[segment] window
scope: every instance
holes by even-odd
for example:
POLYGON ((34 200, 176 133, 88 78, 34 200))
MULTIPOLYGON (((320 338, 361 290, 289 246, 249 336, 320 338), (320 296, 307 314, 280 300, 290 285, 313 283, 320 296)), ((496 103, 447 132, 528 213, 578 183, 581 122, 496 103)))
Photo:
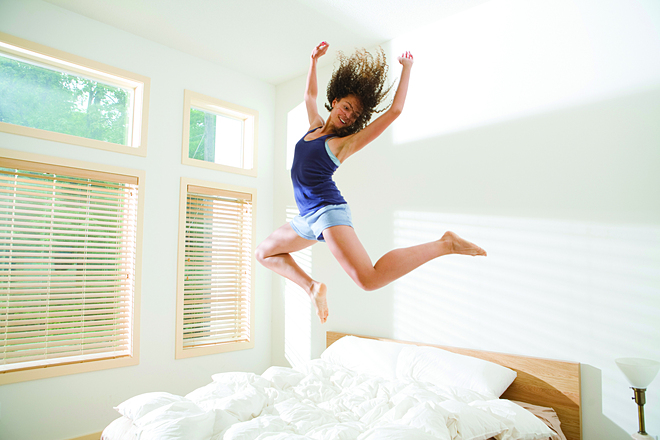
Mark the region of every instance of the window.
POLYGON ((177 317, 176 359, 249 348, 254 346, 252 325, 254 313, 253 302, 254 293, 253 268, 254 207, 256 190, 182 178, 178 262, 177 317))
POLYGON ((80 372, 137 364, 138 307, 139 303, 140 211, 138 207, 142 172, 107 167, 103 170, 91 165, 4 150, 0 150, 0 384, 80 372))
POLYGON ((0 32, 0 131, 78 145, 138 155, 146 157, 147 113, 150 79, 141 76, 14 37, 0 32))
POLYGON ((258 112, 257 111, 185 90, 184 97, 184 119, 182 160, 183 164, 203 167, 256 177, 258 112))
POLYGON ((289 172, 291 170, 295 153, 295 147, 298 142, 305 134, 309 129, 310 124, 308 119, 306 106, 304 101, 288 112, 287 117, 287 145, 286 168, 289 172))

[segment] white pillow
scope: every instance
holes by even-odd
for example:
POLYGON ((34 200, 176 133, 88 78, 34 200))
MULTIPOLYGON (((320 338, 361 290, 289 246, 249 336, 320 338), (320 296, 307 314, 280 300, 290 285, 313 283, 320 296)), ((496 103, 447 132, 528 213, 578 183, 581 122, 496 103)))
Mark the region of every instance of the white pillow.
POLYGON ((496 436, 497 440, 546 440, 556 435, 546 424, 529 411, 510 401, 497 399, 497 400, 471 402, 470 406, 486 411, 499 419, 508 426, 508 430, 498 436, 496 436))
POLYGON ((325 361, 345 368, 356 372, 359 374, 366 374, 375 375, 390 380, 396 378, 397 361, 400 353, 407 345, 393 342, 381 341, 350 336, 345 336, 334 343, 322 353, 321 359, 325 361))
POLYGON ((486 396, 499 397, 504 392, 517 376, 515 371, 494 363, 464 355, 454 353, 434 347, 422 346, 406 346, 400 352, 396 371, 397 377, 404 379, 411 378, 420 381, 429 382, 442 387, 447 386, 466 388, 486 396))
POLYGON ((135 396, 123 402, 116 407, 113 408, 124 416, 129 418, 134 421, 154 410, 169 404, 180 401, 185 400, 183 397, 165 392, 150 392, 135 396))

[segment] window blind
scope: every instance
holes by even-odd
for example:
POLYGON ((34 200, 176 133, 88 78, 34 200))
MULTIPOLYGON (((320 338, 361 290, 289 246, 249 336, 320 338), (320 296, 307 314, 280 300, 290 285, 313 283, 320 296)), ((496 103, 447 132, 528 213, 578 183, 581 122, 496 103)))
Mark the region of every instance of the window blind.
POLYGON ((127 356, 132 355, 132 335, 136 257, 138 181, 134 177, 4 158, 0 158, 0 344, 0 372, 127 356))
POLYGON ((252 248, 252 217, 253 207, 251 194, 191 185, 187 186, 184 264, 183 300, 183 350, 236 342, 250 342, 252 248))

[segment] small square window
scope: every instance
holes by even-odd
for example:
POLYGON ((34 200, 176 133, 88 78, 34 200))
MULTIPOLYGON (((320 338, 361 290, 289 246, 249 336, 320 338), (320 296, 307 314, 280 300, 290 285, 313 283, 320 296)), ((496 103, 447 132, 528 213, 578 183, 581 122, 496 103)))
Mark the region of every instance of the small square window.
POLYGON ((184 99, 184 118, 182 162, 184 164, 214 169, 256 177, 257 135, 258 112, 254 110, 185 90, 184 99))

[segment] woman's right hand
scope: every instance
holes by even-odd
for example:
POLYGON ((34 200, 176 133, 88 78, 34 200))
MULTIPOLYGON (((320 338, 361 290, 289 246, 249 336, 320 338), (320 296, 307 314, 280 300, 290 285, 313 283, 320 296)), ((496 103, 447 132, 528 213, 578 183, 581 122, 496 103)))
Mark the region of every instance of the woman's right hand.
POLYGON ((405 51, 401 56, 397 57, 398 61, 405 67, 412 67, 414 60, 412 55, 409 51, 405 51))
POLYGON ((325 41, 324 41, 314 48, 311 55, 312 60, 317 60, 326 53, 329 46, 325 41))

